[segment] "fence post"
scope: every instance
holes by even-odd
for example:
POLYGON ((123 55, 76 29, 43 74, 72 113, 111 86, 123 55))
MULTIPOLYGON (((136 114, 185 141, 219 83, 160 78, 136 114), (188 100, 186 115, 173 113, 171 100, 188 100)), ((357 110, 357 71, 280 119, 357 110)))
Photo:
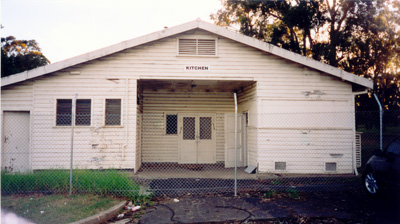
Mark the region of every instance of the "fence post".
POLYGON ((380 101, 379 101, 377 96, 374 92, 375 101, 376 100, 379 106, 380 115, 379 113, 380 119, 380 150, 383 151, 383 136, 382 138, 383 132, 383 111, 380 101))
POLYGON ((70 167, 70 180, 69 195, 72 195, 72 178, 73 160, 73 152, 74 138, 74 134, 75 116, 75 112, 76 102, 78 94, 75 94, 75 96, 72 102, 71 120, 71 144, 70 167))
POLYGON ((234 189, 234 194, 235 198, 237 195, 237 98, 236 93, 234 93, 235 109, 235 133, 234 137, 235 157, 235 172, 234 189))

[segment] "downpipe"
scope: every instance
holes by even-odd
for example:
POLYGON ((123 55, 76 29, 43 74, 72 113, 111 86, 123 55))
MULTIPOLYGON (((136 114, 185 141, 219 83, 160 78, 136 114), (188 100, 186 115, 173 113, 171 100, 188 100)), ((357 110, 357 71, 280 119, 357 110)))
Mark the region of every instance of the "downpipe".
POLYGON ((378 104, 380 112, 379 116, 380 122, 380 150, 383 151, 383 109, 381 104, 376 94, 374 92, 374 95, 375 99, 378 104))
POLYGON ((234 189, 234 195, 236 198, 237 194, 237 109, 237 95, 235 91, 234 95, 235 107, 235 133, 234 137, 235 157, 235 172, 234 189))

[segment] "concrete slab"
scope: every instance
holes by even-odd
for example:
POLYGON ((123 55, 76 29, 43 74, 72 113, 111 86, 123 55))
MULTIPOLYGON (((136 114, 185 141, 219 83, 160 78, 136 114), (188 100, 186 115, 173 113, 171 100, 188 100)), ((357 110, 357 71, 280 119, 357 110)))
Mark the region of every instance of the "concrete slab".
POLYGON ((141 219, 139 223, 145 224, 149 223, 206 223, 213 222, 236 221, 240 221, 275 218, 277 217, 282 218, 289 217, 290 213, 286 210, 282 209, 275 203, 263 203, 258 199, 249 199, 222 197, 193 197, 180 199, 179 202, 173 202, 157 205, 155 211, 145 214, 141 219))
POLYGON ((178 201, 174 203, 174 198, 166 197, 159 198, 158 204, 154 207, 149 208, 143 211, 143 215, 140 219, 134 218, 134 214, 126 215, 132 219, 127 223, 239 223, 244 223, 247 221, 253 221, 256 223, 266 223, 279 221, 283 223, 303 223, 305 219, 309 223, 381 223, 396 224, 400 223, 400 194, 396 195, 391 194, 387 196, 376 198, 370 198, 361 192, 359 188, 355 188, 351 191, 342 191, 334 192, 330 191, 322 192, 299 192, 296 197, 288 193, 277 193, 267 194, 264 192, 255 192, 241 193, 237 198, 227 194, 196 196, 192 195, 188 195, 176 198, 178 201))
MULTIPOLYGON (((234 175, 235 173, 234 168, 226 168, 220 164, 144 164, 140 169, 138 173, 132 175, 133 178, 138 179, 158 179, 181 178, 193 178, 224 179, 234 179, 234 175)), ((238 167, 237 172, 237 179, 257 179, 257 174, 250 174, 245 172, 245 167, 238 167)))

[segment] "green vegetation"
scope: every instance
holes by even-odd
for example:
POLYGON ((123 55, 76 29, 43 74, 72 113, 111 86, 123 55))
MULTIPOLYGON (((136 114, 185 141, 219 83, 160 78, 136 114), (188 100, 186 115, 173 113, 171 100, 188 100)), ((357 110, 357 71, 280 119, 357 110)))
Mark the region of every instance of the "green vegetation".
POLYGON ((294 189, 287 189, 286 192, 289 197, 294 199, 298 199, 299 197, 298 191, 294 189))
POLYGON ((35 195, 28 195, 20 196, 22 195, 3 196, 1 201, 3 209, 16 213, 18 215, 36 223, 50 224, 55 223, 70 223, 85 218, 89 217, 107 209, 119 203, 121 200, 114 198, 89 194, 83 195, 74 195, 69 197, 64 195, 41 195, 37 194, 35 195))
POLYGON ((17 73, 32 69, 49 64, 50 62, 42 53, 38 43, 34 40, 18 40, 13 36, 9 36, 5 38, 1 38, 1 77, 8 76, 17 73))
POLYGON ((262 196, 264 198, 269 199, 273 198, 278 194, 274 191, 269 191, 265 192, 262 196))
MULTIPOLYGON (((126 198, 135 202, 142 202, 148 200, 150 196, 139 194, 140 186, 133 181, 129 176, 128 173, 120 172, 116 170, 73 170, 73 186, 72 190, 74 194, 81 193, 86 193, 103 196, 110 195, 126 198)), ((46 170, 44 171, 36 171, 32 173, 20 174, 22 173, 11 173, 1 172, 1 186, 3 195, 27 193, 69 193, 69 170, 46 170)))

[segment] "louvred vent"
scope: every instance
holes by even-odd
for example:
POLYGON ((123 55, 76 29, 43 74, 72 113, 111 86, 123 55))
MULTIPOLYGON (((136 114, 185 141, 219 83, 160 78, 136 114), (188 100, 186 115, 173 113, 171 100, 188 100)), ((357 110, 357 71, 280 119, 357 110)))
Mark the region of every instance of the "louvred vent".
POLYGON ((212 39, 179 39, 179 55, 197 55, 208 56, 212 56, 216 55, 216 40, 212 39))

